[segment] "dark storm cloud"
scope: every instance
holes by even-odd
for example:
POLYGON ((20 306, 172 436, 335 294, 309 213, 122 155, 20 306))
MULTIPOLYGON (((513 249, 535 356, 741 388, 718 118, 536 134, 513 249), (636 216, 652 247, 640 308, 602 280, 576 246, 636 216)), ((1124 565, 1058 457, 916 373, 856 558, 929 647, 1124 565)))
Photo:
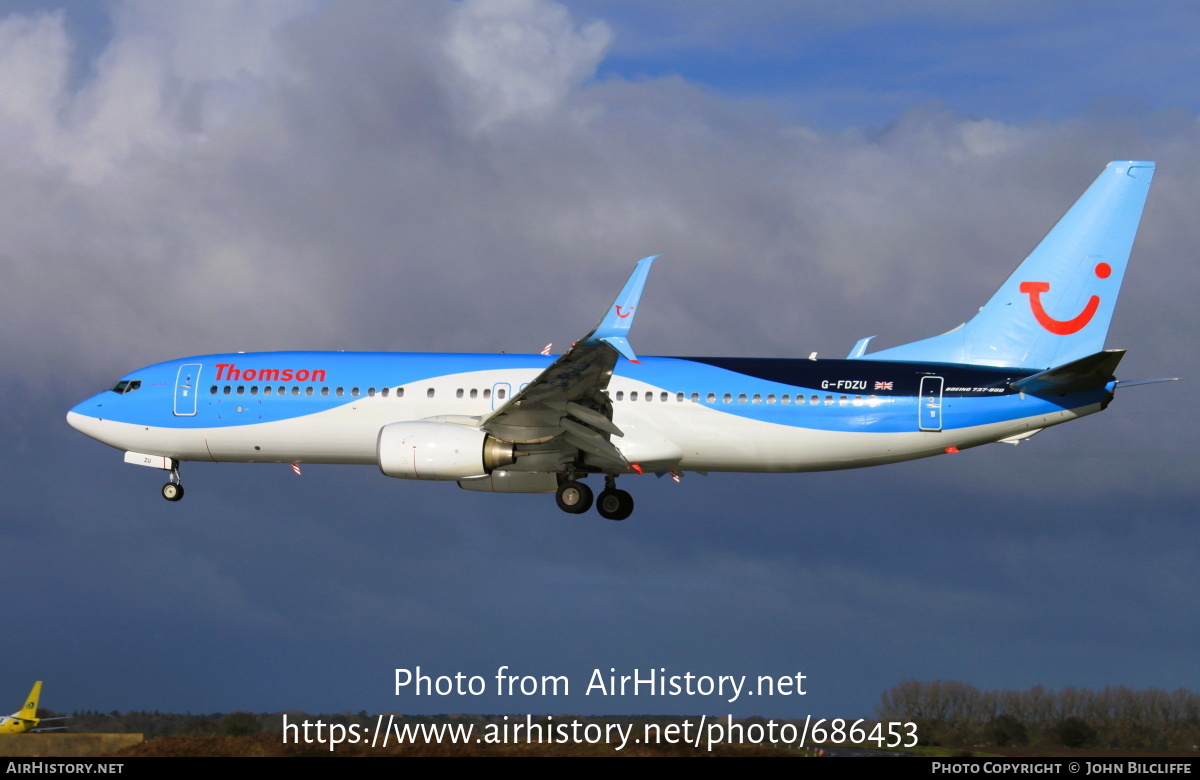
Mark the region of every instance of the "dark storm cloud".
MULTIPOLYGON (((661 251, 633 342, 645 354, 843 355, 858 337, 879 333, 879 348, 947 330, 968 318, 1112 158, 1158 159, 1159 167, 1109 343, 1130 349, 1122 376, 1184 375, 1196 364, 1197 124, 1193 107, 1102 111, 1031 122, 922 98, 874 128, 818 129, 795 121, 800 112, 677 76, 642 79, 603 74, 629 16, 609 22, 603 8, 518 0, 488 3, 174 6, 117 4, 110 36, 85 68, 65 13, 24 12, 0 20, 0 258, 7 519, 0 533, 0 568, 38 570, 39 590, 9 604, 8 629, 38 639, 9 653, 12 676, 58 677, 60 702, 97 708, 473 710, 469 703, 391 698, 389 670, 411 664, 488 675, 499 663, 576 677, 612 664, 740 674, 812 671, 814 712, 866 714, 878 693, 904 677, 956 677, 983 686, 1084 684, 1189 685, 1196 631, 1175 619, 1195 610, 1193 519, 1196 421, 1188 384, 1125 390, 1105 415, 1042 434, 1030 442, 864 473, 639 480, 635 519, 622 525, 566 518, 543 496, 489 496, 385 480, 371 469, 192 466, 181 506, 160 501, 155 478, 62 424, 67 407, 136 366, 188 354, 241 349, 535 350, 552 339, 560 348, 590 328, 636 258, 661 251)), ((660 703, 579 701, 535 711, 663 711, 660 703)), ((741 712, 796 713, 796 702, 747 703, 741 712)), ((706 33, 736 49, 756 28, 706 33)), ((849 37, 861 20, 821 18, 849 37)), ((995 13, 1013 25, 1020 9, 995 13)))

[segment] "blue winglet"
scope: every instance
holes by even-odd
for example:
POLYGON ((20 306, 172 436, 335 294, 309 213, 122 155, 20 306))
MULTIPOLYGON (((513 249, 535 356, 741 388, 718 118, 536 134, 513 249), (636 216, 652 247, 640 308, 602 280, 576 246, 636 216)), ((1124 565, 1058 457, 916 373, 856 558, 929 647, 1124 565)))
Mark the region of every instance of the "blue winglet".
POLYGON ((585 341, 585 343, 605 343, 631 362, 639 362, 636 356, 625 337, 632 325, 637 305, 653 262, 659 255, 653 255, 639 260, 623 288, 614 301, 609 311, 585 341))

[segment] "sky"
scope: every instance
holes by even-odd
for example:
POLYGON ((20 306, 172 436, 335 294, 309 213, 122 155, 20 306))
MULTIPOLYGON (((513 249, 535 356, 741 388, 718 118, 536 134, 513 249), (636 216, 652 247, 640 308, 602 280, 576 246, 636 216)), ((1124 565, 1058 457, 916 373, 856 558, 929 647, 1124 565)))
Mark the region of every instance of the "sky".
POLYGON ((3 685, 15 708, 32 679, 46 680, 42 703, 56 710, 737 714, 779 717, 869 717, 881 693, 907 678, 959 680, 982 688, 1197 687, 1200 597, 1194 451, 1200 420, 1188 398, 1196 360, 1200 176, 1199 6, 1181 2, 760 3, 497 0, 458 2, 114 2, 0 2, 0 386, 1 568, 7 575, 3 685), (184 464, 185 501, 160 499, 161 473, 123 464, 121 454, 68 428, 65 411, 138 367, 185 356, 244 350, 535 352, 551 340, 559 350, 592 328, 637 258, 660 252, 631 341, 638 354, 841 358, 864 335, 879 349, 946 331, 970 317, 1111 159, 1151 159, 1159 164, 1107 345, 1128 350, 1121 378, 1183 377, 1180 382, 1125 389, 1105 413, 1047 431, 1027 442, 867 470, 794 475, 687 474, 682 482, 626 477, 638 509, 624 524, 559 512, 550 496, 470 494, 451 485, 390 480, 371 467, 184 464), (594 672, 804 677, 805 696, 740 697, 584 694, 594 672), (396 668, 493 680, 485 695, 395 695, 396 668), (495 696, 494 675, 505 665, 510 675, 566 675, 570 696, 495 696))

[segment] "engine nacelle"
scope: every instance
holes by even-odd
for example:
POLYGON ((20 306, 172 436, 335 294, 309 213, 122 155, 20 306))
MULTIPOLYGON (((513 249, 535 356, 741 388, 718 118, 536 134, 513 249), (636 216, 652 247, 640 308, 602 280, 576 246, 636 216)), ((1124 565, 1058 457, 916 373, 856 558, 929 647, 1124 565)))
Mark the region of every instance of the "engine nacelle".
POLYGON ((501 442, 480 429, 450 423, 425 421, 391 423, 380 430, 377 443, 377 455, 380 469, 385 475, 398 478, 432 480, 456 480, 487 475, 494 469, 512 464, 515 460, 513 444, 501 442))

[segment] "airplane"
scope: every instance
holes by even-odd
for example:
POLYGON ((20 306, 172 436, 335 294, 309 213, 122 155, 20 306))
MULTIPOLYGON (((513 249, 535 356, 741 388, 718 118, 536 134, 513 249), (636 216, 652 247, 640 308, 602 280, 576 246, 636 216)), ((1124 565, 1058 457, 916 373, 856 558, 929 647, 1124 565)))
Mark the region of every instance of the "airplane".
POLYGON ((40 723, 67 719, 71 716, 40 719, 36 717, 41 689, 42 681, 35 682, 25 703, 21 709, 7 717, 0 716, 0 734, 7 733, 31 733, 65 729, 65 726, 55 727, 38 728, 40 723))
POLYGON ((125 453, 125 461, 170 472, 161 495, 170 502, 183 498, 179 467, 183 461, 281 463, 299 472, 301 464, 371 464, 391 478, 451 481, 470 491, 555 494, 559 509, 579 515, 595 504, 601 517, 622 521, 634 511, 632 494, 616 487, 616 478, 655 473, 679 479, 684 472, 804 472, 873 466, 952 453, 993 442, 1018 443, 1052 426, 1104 410, 1120 386, 1170 380, 1118 381, 1113 374, 1125 351, 1103 347, 1155 166, 1152 161, 1112 161, 976 315, 948 333, 867 354, 870 337, 858 341, 845 360, 726 357, 638 357, 627 339, 655 256, 642 258, 596 327, 561 355, 314 352, 229 353, 183 358, 138 369, 68 412, 70 426, 125 453), (593 474, 605 483, 597 497, 584 480, 593 474))

